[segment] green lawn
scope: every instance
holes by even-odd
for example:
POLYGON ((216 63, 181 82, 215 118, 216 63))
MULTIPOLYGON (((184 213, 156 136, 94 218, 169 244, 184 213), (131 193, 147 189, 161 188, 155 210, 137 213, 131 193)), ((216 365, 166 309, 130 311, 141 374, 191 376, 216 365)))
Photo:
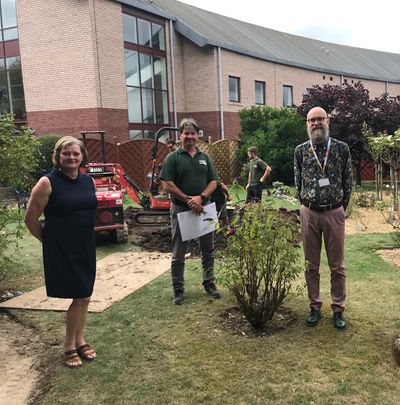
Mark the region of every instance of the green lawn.
MULTIPOLYGON (((399 369, 393 364, 390 353, 390 338, 400 327, 400 280, 398 268, 386 263, 373 251, 378 248, 390 247, 392 243, 389 235, 363 235, 347 237, 346 252, 348 297, 346 314, 350 328, 344 332, 336 331, 331 325, 329 302, 329 278, 326 261, 323 261, 321 284, 324 301, 322 323, 315 328, 306 327, 304 320, 308 312, 308 305, 305 293, 285 305, 297 315, 297 321, 290 327, 266 336, 252 337, 232 333, 222 327, 222 313, 236 304, 225 290, 223 300, 213 301, 203 294, 200 279, 200 266, 198 260, 189 260, 186 273, 187 296, 184 306, 172 306, 170 276, 166 274, 100 314, 90 314, 87 335, 98 351, 98 359, 79 370, 66 369, 61 363, 64 317, 63 313, 24 311, 11 312, 24 323, 32 325, 50 352, 50 371, 42 384, 45 393, 39 402, 43 404, 215 404, 254 404, 258 403, 307 404, 376 403, 397 404, 400 396, 399 369)), ((42 283, 39 244, 27 237, 22 257, 25 276, 16 276, 12 285, 32 288, 42 283)), ((116 250, 116 245, 103 245, 99 250, 99 257, 116 250)), ((136 248, 130 244, 117 248, 132 249, 136 248)))

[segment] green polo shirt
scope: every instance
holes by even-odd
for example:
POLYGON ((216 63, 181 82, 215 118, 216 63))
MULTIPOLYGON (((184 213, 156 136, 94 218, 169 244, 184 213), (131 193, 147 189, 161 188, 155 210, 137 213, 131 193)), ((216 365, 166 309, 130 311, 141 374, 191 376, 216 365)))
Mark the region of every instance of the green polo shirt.
POLYGON ((262 160, 258 157, 249 161, 250 178, 250 182, 249 185, 252 186, 259 186, 260 184, 260 180, 264 173, 267 166, 267 164, 262 160))
MULTIPOLYGON (((193 159, 190 154, 181 148, 169 154, 164 161, 160 176, 160 180, 173 181, 178 188, 184 193, 191 196, 200 195, 204 190, 210 181, 217 180, 216 170, 209 156, 198 149, 193 159)), ((180 205, 180 200, 173 198, 172 200, 175 204, 177 200, 180 205)))

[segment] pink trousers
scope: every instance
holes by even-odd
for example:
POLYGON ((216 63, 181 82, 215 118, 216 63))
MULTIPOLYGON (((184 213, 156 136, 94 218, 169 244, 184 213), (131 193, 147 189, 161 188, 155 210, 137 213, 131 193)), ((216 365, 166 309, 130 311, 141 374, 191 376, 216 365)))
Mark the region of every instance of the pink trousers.
POLYGON ((331 307, 334 312, 340 312, 344 311, 344 305, 346 294, 344 260, 345 218, 344 208, 340 207, 336 209, 324 212, 320 212, 314 211, 304 206, 301 206, 300 214, 301 218, 301 227, 303 246, 305 256, 306 264, 305 278, 306 280, 311 309, 320 309, 322 305, 322 300, 320 294, 320 258, 323 238, 329 266, 331 274, 331 307))

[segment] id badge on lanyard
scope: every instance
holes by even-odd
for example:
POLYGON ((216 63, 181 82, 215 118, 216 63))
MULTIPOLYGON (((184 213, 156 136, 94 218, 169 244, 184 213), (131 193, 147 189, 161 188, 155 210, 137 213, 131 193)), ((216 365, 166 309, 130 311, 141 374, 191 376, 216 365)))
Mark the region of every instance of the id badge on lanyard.
POLYGON ((330 150, 331 142, 331 138, 329 138, 328 142, 327 149, 324 160, 322 165, 317 155, 313 145, 311 141, 310 140, 311 148, 312 150, 315 158, 321 170, 322 174, 322 178, 318 180, 319 187, 325 187, 330 185, 330 182, 328 177, 324 177, 324 174, 329 154, 330 150))

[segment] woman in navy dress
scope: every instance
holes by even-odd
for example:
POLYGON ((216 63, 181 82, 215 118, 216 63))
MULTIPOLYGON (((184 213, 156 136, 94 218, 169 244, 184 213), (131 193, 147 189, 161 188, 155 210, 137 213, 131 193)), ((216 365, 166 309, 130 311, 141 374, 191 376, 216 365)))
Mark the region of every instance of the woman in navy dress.
POLYGON ((53 162, 55 166, 51 172, 40 179, 32 190, 25 218, 25 222, 32 235, 42 242, 45 280, 47 293, 49 297, 71 298, 72 302, 66 316, 66 329, 64 361, 68 367, 78 367, 82 365, 81 358, 92 361, 97 356, 96 351, 88 345, 84 337, 84 332, 90 299, 92 294, 96 271, 95 227, 95 215, 97 204, 94 183, 92 178, 80 172, 79 168, 82 163, 87 163, 87 152, 82 142, 74 137, 67 136, 58 140, 55 146, 53 154, 53 162), (43 212, 45 217, 44 226, 39 219, 43 212))

